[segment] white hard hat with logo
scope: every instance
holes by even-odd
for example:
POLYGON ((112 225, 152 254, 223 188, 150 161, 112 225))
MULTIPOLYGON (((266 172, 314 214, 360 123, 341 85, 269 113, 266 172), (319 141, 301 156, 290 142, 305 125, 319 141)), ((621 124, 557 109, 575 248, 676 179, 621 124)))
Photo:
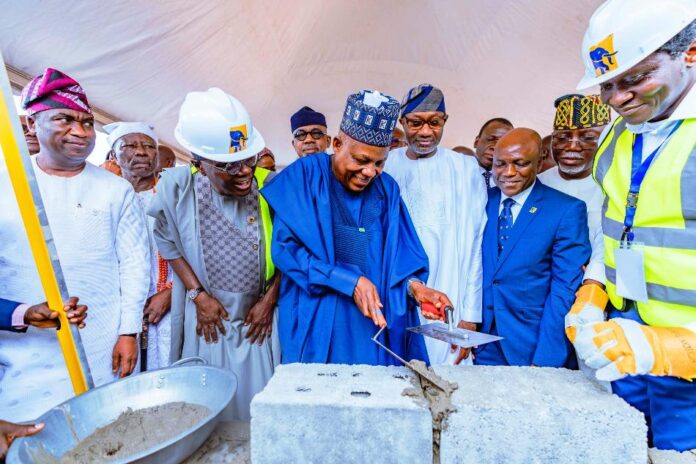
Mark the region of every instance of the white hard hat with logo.
POLYGON ((637 64, 658 49, 692 22, 696 17, 696 0, 608 0, 597 9, 591 17, 582 43, 582 58, 585 65, 585 75, 576 87, 580 90, 600 84, 621 74, 637 64))
POLYGON ((175 131, 175 136, 178 142, 189 151, 201 157, 214 161, 227 163, 247 159, 259 153, 265 146, 265 142, 262 136, 254 126, 246 109, 237 99, 218 88, 211 88, 206 91, 188 93, 180 109, 178 122, 175 131))

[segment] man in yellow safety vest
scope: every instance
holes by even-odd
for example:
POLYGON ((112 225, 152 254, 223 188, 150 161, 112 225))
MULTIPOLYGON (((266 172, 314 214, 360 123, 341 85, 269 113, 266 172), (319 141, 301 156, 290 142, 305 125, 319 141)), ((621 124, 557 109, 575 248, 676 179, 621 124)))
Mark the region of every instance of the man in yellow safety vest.
POLYGON ((592 15, 581 50, 587 72, 578 87, 600 86, 602 100, 613 108, 620 117, 606 128, 595 158, 593 175, 604 191, 602 217, 606 270, 606 293, 597 285, 581 287, 575 304, 566 318, 566 330, 581 359, 594 368, 598 379, 611 380, 613 391, 645 414, 650 428, 650 444, 660 449, 687 450, 696 448, 696 383, 691 381, 696 375, 696 92, 696 0, 608 0, 592 15), (610 319, 604 322, 605 307, 610 319))

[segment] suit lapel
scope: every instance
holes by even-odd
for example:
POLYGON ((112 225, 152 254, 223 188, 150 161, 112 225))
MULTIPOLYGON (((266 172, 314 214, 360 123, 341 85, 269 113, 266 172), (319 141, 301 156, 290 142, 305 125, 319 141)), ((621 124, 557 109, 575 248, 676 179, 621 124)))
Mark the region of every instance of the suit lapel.
POLYGON ((540 205, 543 195, 541 183, 537 181, 514 222, 509 238, 506 243, 503 251, 497 260, 496 271, 510 254, 521 237, 529 224, 539 215, 541 207, 540 205))

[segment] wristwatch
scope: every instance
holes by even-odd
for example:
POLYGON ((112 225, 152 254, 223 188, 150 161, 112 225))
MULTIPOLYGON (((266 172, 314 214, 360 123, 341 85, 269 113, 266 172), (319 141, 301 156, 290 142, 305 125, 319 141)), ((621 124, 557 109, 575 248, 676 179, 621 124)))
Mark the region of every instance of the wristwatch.
POLYGON ((186 293, 187 297, 192 301, 193 301, 198 297, 200 293, 205 292, 205 290, 202 286, 194 289, 188 289, 186 293))

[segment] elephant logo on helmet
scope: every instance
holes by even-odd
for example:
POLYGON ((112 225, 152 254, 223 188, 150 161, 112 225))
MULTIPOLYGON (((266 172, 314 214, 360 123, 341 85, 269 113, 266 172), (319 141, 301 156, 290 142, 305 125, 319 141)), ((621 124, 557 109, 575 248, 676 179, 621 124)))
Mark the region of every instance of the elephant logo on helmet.
POLYGON ((242 151, 246 149, 246 143, 248 139, 247 134, 247 129, 246 125, 242 125, 238 126, 230 127, 229 132, 230 138, 230 142, 229 153, 234 153, 242 151))
POLYGON ((589 49, 589 55, 594 67, 596 76, 598 77, 606 73, 615 70, 619 65, 614 57, 618 52, 614 51, 613 42, 613 34, 610 35, 589 49))

